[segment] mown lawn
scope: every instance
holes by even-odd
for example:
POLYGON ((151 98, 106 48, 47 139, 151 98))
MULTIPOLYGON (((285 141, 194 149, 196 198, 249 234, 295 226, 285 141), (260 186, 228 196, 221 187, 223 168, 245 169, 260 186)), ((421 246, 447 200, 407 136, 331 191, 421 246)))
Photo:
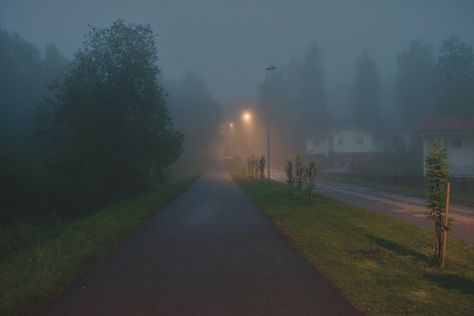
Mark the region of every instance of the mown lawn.
POLYGON ((102 259, 129 232, 182 192, 193 182, 195 178, 188 178, 165 185, 154 192, 116 204, 84 218, 57 223, 47 231, 36 228, 29 225, 20 223, 10 230, 4 230, 0 237, 7 240, 13 231, 21 238, 30 240, 27 246, 10 253, 3 251, 4 255, 0 259, 0 315, 12 315, 30 313, 39 308, 59 293, 83 272, 102 259))
POLYGON ((290 188, 284 184, 274 183, 269 188, 263 183, 245 178, 234 178, 237 183, 264 209, 274 222, 275 226, 288 236, 298 251, 317 267, 325 277, 333 281, 358 309, 369 315, 474 315, 474 246, 451 238, 448 242, 447 267, 442 271, 432 266, 431 260, 433 241, 433 233, 429 231, 379 213, 374 212, 319 195, 315 195, 315 201, 309 203, 306 191, 290 188))
MULTIPOLYGON (((357 179, 350 177, 345 177, 344 175, 322 174, 321 178, 325 180, 360 186, 382 190, 403 193, 405 193, 424 198, 426 198, 429 190, 425 187, 417 187, 404 185, 384 183, 380 181, 372 181, 357 179)), ((451 195, 451 200, 453 203, 457 203, 468 206, 474 206, 474 194, 467 192, 459 192, 454 188, 451 195)))

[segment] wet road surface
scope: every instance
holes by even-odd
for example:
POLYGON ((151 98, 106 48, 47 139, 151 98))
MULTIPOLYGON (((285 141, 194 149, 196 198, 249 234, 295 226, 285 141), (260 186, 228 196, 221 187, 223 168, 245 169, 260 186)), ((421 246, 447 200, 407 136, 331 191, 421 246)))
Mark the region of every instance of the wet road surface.
MULTIPOLYGON (((381 212, 408 222, 413 223, 428 229, 433 229, 434 224, 431 219, 427 218, 426 200, 422 198, 408 195, 400 193, 388 192, 371 188, 322 180, 317 180, 316 187, 316 192, 348 203, 375 211, 381 212)), ((474 210, 469 207, 452 204, 450 208, 449 218, 452 220, 452 225, 448 234, 462 240, 472 243, 474 243, 474 210)), ((283 170, 272 170, 273 179, 283 182, 286 181, 286 176, 283 170)))
POLYGON ((262 210, 252 202, 220 167, 206 173, 183 194, 131 234, 106 260, 84 275, 43 311, 41 315, 357 315, 358 313, 333 285, 319 274, 317 270, 296 253, 289 243, 273 226, 262 210))

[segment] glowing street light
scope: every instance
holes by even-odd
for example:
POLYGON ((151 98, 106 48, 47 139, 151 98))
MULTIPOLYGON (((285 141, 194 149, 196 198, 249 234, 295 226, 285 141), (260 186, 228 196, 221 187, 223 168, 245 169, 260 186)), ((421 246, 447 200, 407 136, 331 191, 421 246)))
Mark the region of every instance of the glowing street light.
POLYGON ((242 114, 242 118, 245 122, 249 123, 252 117, 252 116, 250 112, 247 111, 242 114))

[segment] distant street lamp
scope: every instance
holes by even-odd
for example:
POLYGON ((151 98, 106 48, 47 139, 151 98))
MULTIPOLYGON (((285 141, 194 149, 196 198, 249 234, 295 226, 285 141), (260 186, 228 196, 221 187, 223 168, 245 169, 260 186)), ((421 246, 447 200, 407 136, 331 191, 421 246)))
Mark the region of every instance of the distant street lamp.
POLYGON ((271 150, 270 125, 270 107, 271 97, 269 81, 269 72, 274 70, 277 69, 273 66, 268 66, 270 67, 266 67, 266 79, 267 101, 266 109, 267 141, 267 184, 270 185, 271 177, 271 154, 270 156, 271 150))

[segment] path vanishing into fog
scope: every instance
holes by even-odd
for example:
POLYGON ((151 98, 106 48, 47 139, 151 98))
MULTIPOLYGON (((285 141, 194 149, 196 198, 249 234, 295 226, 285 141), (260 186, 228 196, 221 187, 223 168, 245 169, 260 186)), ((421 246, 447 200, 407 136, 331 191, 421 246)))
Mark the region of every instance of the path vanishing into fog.
POLYGON ((289 243, 273 226, 262 210, 255 205, 231 179, 221 165, 205 173, 183 194, 131 234, 116 250, 92 270, 84 275, 43 311, 43 315, 235 315, 357 315, 356 311, 332 284, 321 276, 312 266, 296 253, 289 243))
MULTIPOLYGON (((413 223, 428 229, 433 229, 434 224, 427 216, 426 200, 422 198, 406 194, 391 192, 349 184, 345 184, 331 181, 317 180, 316 187, 316 192, 348 203, 392 216, 408 222, 413 223)), ((473 207, 468 207, 452 204, 450 208, 449 218, 453 221, 449 235, 454 237, 474 244, 474 211, 473 207)), ((274 179, 278 181, 284 182, 286 177, 284 171, 278 170, 273 170, 274 179)))

